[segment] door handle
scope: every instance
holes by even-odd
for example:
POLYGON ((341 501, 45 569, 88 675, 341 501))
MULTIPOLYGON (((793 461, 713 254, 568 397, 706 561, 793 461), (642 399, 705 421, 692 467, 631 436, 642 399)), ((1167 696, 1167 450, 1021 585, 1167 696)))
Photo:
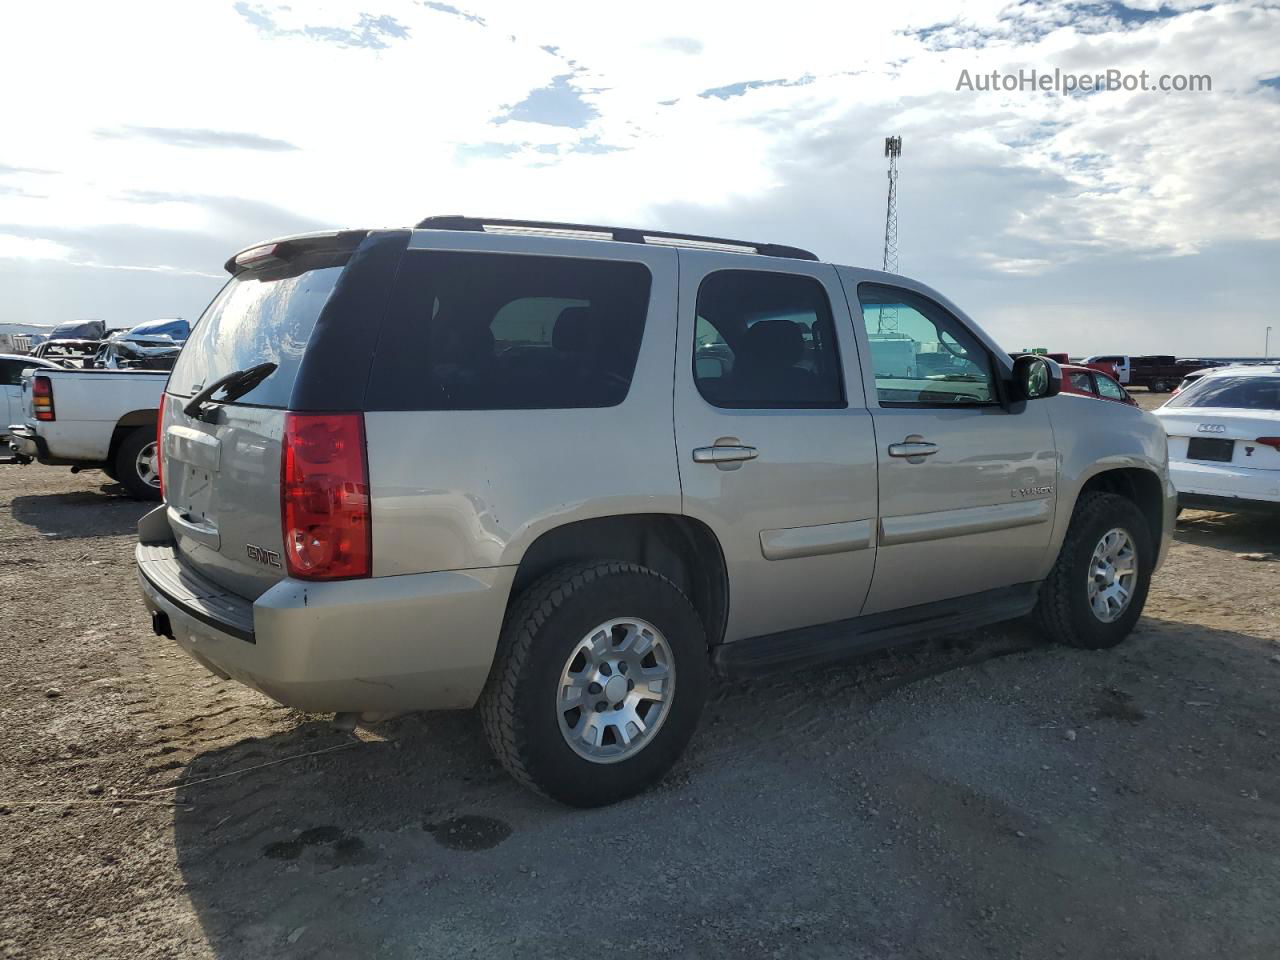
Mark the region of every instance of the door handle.
POLYGON ((938 450, 937 445, 931 442, 925 441, 922 436, 913 434, 907 437, 901 442, 888 445, 888 453, 890 457, 904 458, 911 463, 922 463, 925 457, 935 454, 938 450))
POLYGON ((757 449, 751 446, 734 444, 718 445, 695 448, 692 453, 694 462, 718 464, 754 460, 758 455, 757 449))

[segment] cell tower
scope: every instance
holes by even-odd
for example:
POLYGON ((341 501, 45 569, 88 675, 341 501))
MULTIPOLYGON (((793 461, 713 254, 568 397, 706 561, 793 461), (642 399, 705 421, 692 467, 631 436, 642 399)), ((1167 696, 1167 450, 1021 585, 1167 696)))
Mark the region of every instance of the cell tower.
MULTIPOLYGON (((902 148, 902 136, 885 137, 884 155, 888 158, 888 188, 884 240, 883 271, 896 274, 898 268, 897 164, 902 148)), ((881 333, 897 330, 897 310, 892 307, 881 307, 878 326, 881 333)))
POLYGON ((897 180, 898 176, 897 161, 902 149, 902 136, 892 136, 885 139, 884 155, 888 158, 888 188, 884 242, 883 271, 896 273, 898 269, 898 253, 897 180))

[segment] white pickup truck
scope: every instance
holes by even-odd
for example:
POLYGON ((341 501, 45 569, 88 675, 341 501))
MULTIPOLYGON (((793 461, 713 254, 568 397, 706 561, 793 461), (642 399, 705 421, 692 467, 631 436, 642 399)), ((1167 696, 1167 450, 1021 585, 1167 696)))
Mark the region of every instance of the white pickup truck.
POLYGON ((118 482, 136 499, 155 500, 161 495, 156 446, 156 419, 158 403, 168 377, 168 371, 42 368, 26 371, 21 381, 21 407, 23 422, 8 425, 11 450, 19 459, 35 459, 45 464, 70 466, 74 469, 99 469, 118 482))

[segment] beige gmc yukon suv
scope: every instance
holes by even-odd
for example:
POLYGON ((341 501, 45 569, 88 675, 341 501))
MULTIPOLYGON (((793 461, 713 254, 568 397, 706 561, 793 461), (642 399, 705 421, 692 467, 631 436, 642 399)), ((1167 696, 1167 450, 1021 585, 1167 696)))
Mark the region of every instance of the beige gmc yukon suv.
POLYGON ((1109 648, 1132 630, 1169 540, 1175 506, 1162 427, 1138 408, 1058 393, 1060 371, 1044 357, 1010 357, 946 297, 905 277, 821 262, 798 248, 628 229, 435 216, 409 230, 336 232, 286 238, 244 250, 226 264, 232 277, 201 318, 170 376, 159 423, 165 503, 140 521, 139 579, 155 627, 205 666, 299 709, 362 715, 478 706, 493 750, 518 780, 570 805, 598 805, 630 796, 663 776, 692 736, 712 675, 750 676, 1030 614, 1048 637, 1071 646, 1109 648))

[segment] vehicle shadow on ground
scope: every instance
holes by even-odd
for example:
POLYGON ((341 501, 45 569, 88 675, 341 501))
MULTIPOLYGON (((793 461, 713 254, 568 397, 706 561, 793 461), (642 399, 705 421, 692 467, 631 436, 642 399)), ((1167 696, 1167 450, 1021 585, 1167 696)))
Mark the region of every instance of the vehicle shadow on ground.
POLYGON ((1280 514, 1262 514, 1230 513, 1195 510, 1186 510, 1179 516, 1174 535, 1177 540, 1199 546, 1233 552, 1280 552, 1280 514))
POLYGON ((82 491, 37 495, 14 496, 10 509, 15 520, 38 531, 47 537, 70 538, 117 536, 135 533, 138 520, 156 504, 129 499, 120 485, 109 482, 102 485, 99 492, 82 491))
MULTIPOLYGON (((688 755, 660 786, 634 800, 599 810, 569 810, 519 788, 491 758, 473 713, 414 715, 350 736, 313 720, 277 736, 206 752, 192 762, 187 778, 222 777, 184 789, 174 822, 178 862, 205 934, 218 956, 318 957, 593 954, 565 944, 593 942, 604 955, 754 956, 854 943, 880 945, 868 955, 987 954, 991 935, 988 901, 1017 922, 1011 933, 1021 956, 1053 956, 1064 941, 1079 955, 1194 956, 1233 921, 1225 907, 1212 931, 1196 931, 1208 902, 1192 907, 1181 876, 1131 902, 1148 869, 1129 847, 1123 822, 1139 808, 1147 831, 1203 834, 1205 815, 1230 835, 1241 813, 1224 802, 1198 811, 1188 783, 1137 762, 1103 758, 1094 770, 1062 765, 1063 726, 1102 727, 1126 750, 1146 717, 1167 709, 1141 682, 1151 672, 1214 678, 1204 659, 1212 644, 1259 646, 1256 638, 1148 619, 1123 654, 1070 651, 1044 645, 1025 622, 752 683, 720 683, 688 755), (1084 799, 1065 800, 1110 777, 1134 808, 1115 814, 1115 833, 1082 842, 1076 831, 1096 829, 1084 799), (1015 810, 994 801, 987 782, 1011 767, 1032 778, 1015 810), (1145 805, 1151 790, 1182 790, 1178 805, 1145 805), (232 771, 303 754, 313 755, 235 776, 232 771), (1072 915, 1091 917, 1087 929, 1069 926, 1072 915), (606 897, 604 928, 592 903, 606 897), (1051 741, 1050 754, 1028 749, 1039 740, 1051 741)), ((1234 764, 1256 763, 1254 738, 1232 746, 1234 764)), ((1175 751, 1173 732, 1143 750, 1175 751)), ((1224 847, 1222 867, 1250 875, 1224 847)))

